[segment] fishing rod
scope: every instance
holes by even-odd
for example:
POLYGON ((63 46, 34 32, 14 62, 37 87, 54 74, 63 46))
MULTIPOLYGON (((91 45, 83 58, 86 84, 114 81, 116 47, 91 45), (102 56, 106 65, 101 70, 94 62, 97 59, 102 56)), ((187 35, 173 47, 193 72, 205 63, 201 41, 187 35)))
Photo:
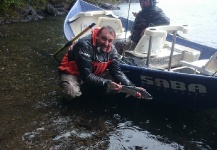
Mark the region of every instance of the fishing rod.
POLYGON ((81 32, 76 36, 69 41, 62 47, 53 54, 52 55, 55 60, 59 61, 56 57, 58 53, 59 53, 66 48, 73 44, 74 40, 75 41, 82 35, 89 30, 94 26, 97 24, 93 23, 90 25, 81 32))
POLYGON ((126 43, 126 38, 128 29, 129 21, 129 14, 130 10, 131 0, 129 0, 128 12, 127 21, 126 31, 125 36, 125 41, 126 43))
POLYGON ((124 42, 122 55, 124 58, 125 54, 125 50, 127 49, 125 49, 127 41, 126 38, 127 38, 127 34, 129 22, 129 14, 130 10, 131 0, 129 0, 128 12, 127 21, 126 28, 125 37, 125 41, 124 42))

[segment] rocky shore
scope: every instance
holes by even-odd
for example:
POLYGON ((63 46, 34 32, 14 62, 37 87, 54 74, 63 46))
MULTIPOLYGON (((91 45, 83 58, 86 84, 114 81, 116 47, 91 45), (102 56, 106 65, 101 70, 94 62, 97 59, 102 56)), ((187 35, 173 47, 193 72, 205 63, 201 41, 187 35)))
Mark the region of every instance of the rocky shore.
MULTIPOLYGON (((70 3, 64 0, 57 3, 47 3, 43 6, 36 8, 30 5, 23 7, 19 10, 13 10, 17 12, 12 15, 13 14, 7 14, 7 13, 0 15, 0 24, 6 24, 20 22, 28 22, 30 21, 42 19, 46 17, 47 16, 55 16, 67 14, 71 7, 74 5, 75 1, 73 1, 70 3), (17 15, 14 15, 15 14, 17 15)), ((120 9, 120 8, 112 4, 106 3, 95 3, 93 4, 97 5, 102 8, 107 10, 111 10, 120 9)))

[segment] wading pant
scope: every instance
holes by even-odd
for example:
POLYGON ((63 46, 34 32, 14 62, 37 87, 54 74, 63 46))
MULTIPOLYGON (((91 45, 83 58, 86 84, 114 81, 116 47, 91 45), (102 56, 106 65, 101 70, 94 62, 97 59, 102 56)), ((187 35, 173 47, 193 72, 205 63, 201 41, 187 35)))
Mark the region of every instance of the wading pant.
POLYGON ((74 98, 78 97, 82 95, 81 88, 82 81, 79 76, 77 76, 69 74, 62 73, 60 76, 61 78, 62 94, 65 99, 70 100, 74 98))

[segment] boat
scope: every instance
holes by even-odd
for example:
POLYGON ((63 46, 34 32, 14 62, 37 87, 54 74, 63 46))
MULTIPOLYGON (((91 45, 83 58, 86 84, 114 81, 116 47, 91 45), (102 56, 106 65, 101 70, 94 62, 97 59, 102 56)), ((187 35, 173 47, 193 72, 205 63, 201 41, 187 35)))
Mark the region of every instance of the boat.
MULTIPOLYGON (((188 25, 169 25, 167 26, 149 27, 145 32, 143 42, 139 42, 134 50, 126 50, 124 58, 130 60, 138 60, 139 64, 135 65, 126 63, 120 64, 123 71, 127 76, 135 85, 144 87, 153 97, 153 101, 165 103, 195 109, 208 109, 217 108, 217 92, 215 91, 217 88, 217 49, 204 45, 190 41, 181 37, 177 36, 177 32, 188 33, 188 25)), ((97 26, 110 25, 116 30, 117 36, 117 40, 125 40, 129 37, 133 22, 125 18, 115 15, 112 11, 103 9, 97 6, 81 0, 77 0, 66 17, 64 23, 64 33, 67 40, 70 41, 78 35, 80 38, 90 33, 90 30, 80 35, 78 34, 81 32, 91 24, 93 24, 97 26)))

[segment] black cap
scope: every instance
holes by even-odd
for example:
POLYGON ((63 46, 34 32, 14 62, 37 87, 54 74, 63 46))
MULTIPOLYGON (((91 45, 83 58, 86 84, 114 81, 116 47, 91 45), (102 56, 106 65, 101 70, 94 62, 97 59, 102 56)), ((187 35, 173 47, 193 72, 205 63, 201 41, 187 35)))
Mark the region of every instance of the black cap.
MULTIPOLYGON (((155 6, 156 4, 156 0, 150 0, 151 4, 151 6, 155 6)), ((141 0, 140 0, 140 4, 141 2, 141 0)))

